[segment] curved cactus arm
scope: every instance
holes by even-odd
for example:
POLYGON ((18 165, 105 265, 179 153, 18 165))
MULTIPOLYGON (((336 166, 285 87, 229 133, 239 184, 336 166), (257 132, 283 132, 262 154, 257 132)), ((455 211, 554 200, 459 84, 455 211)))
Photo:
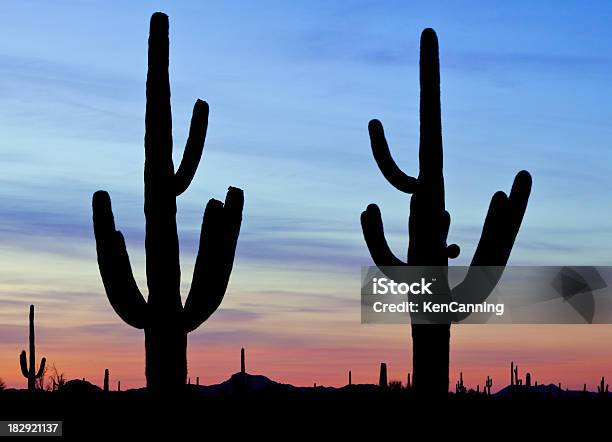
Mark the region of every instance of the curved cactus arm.
POLYGON ((363 235, 372 258, 376 266, 380 267, 385 266, 402 266, 407 265, 395 256, 389 247, 384 234, 384 230, 380 210, 376 204, 370 204, 367 208, 361 215, 361 220, 363 235))
POLYGON ((384 131, 381 121, 374 119, 368 123, 368 129, 371 143, 371 147, 374 158, 380 170, 389 183, 399 190, 405 193, 412 194, 416 190, 417 184, 417 179, 406 174, 399 168, 393 159, 385 137, 384 131))
POLYGON ((530 173, 523 170, 517 174, 514 180, 509 197, 502 192, 497 192, 492 198, 479 243, 472 261, 472 266, 505 266, 508 260, 526 210, 531 190, 532 182, 530 173))
POLYGON ((532 177, 528 171, 522 170, 516 176, 514 180, 508 200, 508 216, 505 227, 506 233, 504 237, 507 242, 503 246, 504 254, 502 257, 504 264, 508 261, 511 251, 517 236, 525 214, 532 186, 532 177))
POLYGON ((205 101, 197 100, 194 106, 191 122, 190 130, 188 138, 181 162, 174 177, 175 196, 182 194, 189 186, 194 176, 201 158, 204 146, 208 124, 209 106, 205 101))
POLYGON ((35 376, 36 380, 37 379, 41 378, 45 370, 46 360, 46 359, 44 356, 41 360, 40 366, 38 371, 35 376))
POLYGON ((209 201, 205 210, 201 231, 198 255, 195 264, 191 288, 184 307, 184 326, 188 332, 193 331, 207 319, 218 308, 225 294, 233 265, 236 246, 241 224, 244 199, 242 190, 234 187, 229 187, 224 204, 214 199, 209 201))
POLYGON ((108 298, 112 306, 117 313, 125 322, 133 327, 141 329, 145 327, 146 311, 147 304, 140 292, 133 276, 124 238, 121 232, 115 230, 115 226, 110 198, 107 192, 99 191, 94 194, 92 202, 93 210, 93 219, 99 269, 108 298))
POLYGON ((465 300, 469 298, 470 302, 483 302, 490 294, 503 274, 504 267, 507 263, 526 210, 532 184, 531 175, 526 171, 521 171, 516 176, 509 197, 503 192, 496 192, 492 197, 483 227, 481 237, 467 274, 463 281, 452 290, 452 297, 456 300, 465 300))
POLYGON ((23 350, 20 355, 20 365, 22 373, 25 378, 29 378, 29 373, 27 363, 27 355, 25 350, 23 350))

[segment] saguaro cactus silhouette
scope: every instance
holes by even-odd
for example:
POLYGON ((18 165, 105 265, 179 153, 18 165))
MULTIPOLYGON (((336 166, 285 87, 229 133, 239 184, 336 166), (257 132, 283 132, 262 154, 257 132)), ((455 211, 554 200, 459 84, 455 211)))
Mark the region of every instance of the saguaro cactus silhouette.
POLYGON ((602 377, 600 383, 597 388, 598 393, 602 395, 607 395, 609 391, 609 385, 605 383, 605 377, 602 377))
POLYGON ((104 374, 103 391, 105 392, 109 392, 109 370, 107 369, 105 369, 104 374))
POLYGON ((387 375, 387 367, 386 363, 382 363, 380 364, 379 377, 379 387, 381 388, 385 388, 388 386, 387 375))
POLYGON ((467 392, 467 388, 464 385, 463 379, 462 372, 460 372, 460 376, 458 381, 456 383, 455 390, 456 394, 463 394, 467 392))
POLYGON ((36 380, 41 378, 45 371, 46 357, 42 358, 40 363, 39 370, 36 372, 36 349, 35 344, 34 305, 30 305, 29 314, 29 368, 28 364, 26 352, 24 349, 20 355, 20 363, 22 374, 28 381, 28 390, 32 391, 36 389, 36 380))
MULTIPOLYGON (((419 173, 417 178, 405 174, 392 159, 381 122, 375 119, 369 122, 369 132, 373 155, 384 177, 398 190, 412 195, 410 205, 408 260, 404 262, 395 256, 390 249, 385 238, 380 210, 375 204, 371 204, 361 215, 363 233, 373 261, 378 266, 427 266, 446 267, 449 259, 459 256, 459 247, 455 244, 447 245, 447 237, 450 224, 450 215, 445 209, 440 99, 440 79, 437 37, 433 29, 425 29, 421 36, 420 59, 420 120, 419 173)), ((470 266, 504 266, 507 262, 525 211, 531 187, 531 176, 527 171, 521 171, 516 176, 509 196, 500 191, 493 195, 485 221, 481 237, 470 266)), ((416 391, 426 391, 432 394, 447 394, 449 385, 449 362, 450 324, 418 324, 412 323, 413 351, 413 385, 416 391)), ((469 271, 464 281, 451 290, 451 296, 457 299, 473 290, 475 274, 469 271)))
POLYGON ((209 108, 206 102, 199 100, 195 103, 189 135, 181 163, 175 174, 172 158, 172 122, 170 101, 168 16, 156 12, 151 19, 150 27, 146 92, 145 143, 145 165, 144 169, 146 234, 145 240, 148 301, 143 298, 133 276, 123 235, 116 230, 109 195, 101 190, 93 195, 93 219, 99 269, 109 301, 116 312, 128 324, 145 332, 147 387, 154 390, 170 390, 185 385, 187 374, 187 335, 208 319, 221 303, 229 281, 242 217, 243 191, 230 186, 224 203, 213 199, 208 202, 204 214, 199 245, 190 292, 183 307, 179 290, 180 282, 179 248, 176 219, 176 197, 187 189, 197 169, 203 149, 207 129, 209 108))

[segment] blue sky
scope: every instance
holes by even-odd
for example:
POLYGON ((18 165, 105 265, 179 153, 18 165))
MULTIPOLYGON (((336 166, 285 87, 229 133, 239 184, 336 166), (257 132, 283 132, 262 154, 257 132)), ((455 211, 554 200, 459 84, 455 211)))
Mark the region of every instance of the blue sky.
MULTIPOLYGON (((602 2, 476 2, 252 2, 3 1, 0 11, 0 145, 1 263, 3 324, 22 324, 21 309, 7 308, 25 292, 38 294, 50 307, 49 292, 60 306, 49 325, 61 320, 61 306, 75 305, 73 296, 83 296, 88 313, 102 311, 106 322, 118 321, 108 307, 97 272, 91 223, 91 194, 101 188, 111 192, 118 227, 125 233, 135 269, 144 288, 142 188, 146 46, 150 13, 161 9, 170 16, 172 102, 174 119, 175 165, 182 152, 194 99, 207 99, 212 110, 203 161, 189 190, 178 201, 184 284, 188 287, 204 204, 211 197, 222 198, 229 184, 245 189, 245 216, 231 285, 238 294, 225 306, 239 317, 258 305, 265 315, 281 304, 307 313, 311 308, 344 310, 350 304, 358 322, 357 295, 359 267, 371 262, 361 235, 358 215, 371 201, 380 204, 391 246, 400 257, 406 254, 408 199, 384 181, 370 154, 367 120, 382 119, 395 159, 407 173, 417 174, 418 112, 418 42, 422 28, 435 27, 440 40, 447 205, 453 219, 449 239, 463 247, 458 265, 470 261, 490 198, 497 189, 508 191, 515 173, 526 168, 534 177, 532 198, 511 260, 512 264, 609 264, 612 258, 611 155, 612 87, 612 4, 602 2)), ((259 326, 274 340, 274 326, 259 326)))

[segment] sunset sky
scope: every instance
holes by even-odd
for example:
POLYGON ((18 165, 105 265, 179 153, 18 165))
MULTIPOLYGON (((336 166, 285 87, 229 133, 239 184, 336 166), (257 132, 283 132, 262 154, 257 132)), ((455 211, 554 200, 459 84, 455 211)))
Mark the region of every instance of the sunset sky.
MULTIPOLYGON (((298 385, 345 385, 349 368, 356 383, 376 382, 380 361, 388 362, 391 379, 405 379, 412 363, 409 325, 360 325, 360 267, 372 264, 361 233, 359 214, 370 202, 380 204, 389 243, 398 256, 406 255, 408 198, 387 184, 372 159, 367 132, 368 119, 381 118, 397 163, 408 173, 417 174, 418 112, 418 46, 421 29, 433 26, 440 40, 447 207, 453 219, 448 240, 461 246, 460 266, 470 262, 491 195, 498 190, 508 191, 515 173, 527 168, 534 177, 532 197, 510 261, 512 265, 612 265, 612 19, 612 4, 605 2, 483 2, 324 1, 292 2, 152 2, 15 0, 2 2, 0 21, 0 377, 10 386, 25 387, 17 356, 27 345, 28 304, 36 304, 37 352, 70 378, 86 378, 100 385, 106 367, 125 389, 144 385, 144 336, 121 321, 108 304, 97 268, 91 218, 91 195, 100 188, 111 193, 117 225, 125 234, 136 278, 145 292, 143 189, 144 100, 149 16, 158 9, 170 15, 172 103, 176 165, 187 137, 191 109, 196 98, 207 99, 211 109, 205 153, 192 185, 177 201, 184 295, 188 292, 204 206, 211 197, 222 199, 229 184, 245 189, 244 219, 230 286, 220 309, 189 338, 189 376, 217 384, 239 370, 239 347, 247 348, 247 371, 298 385)), ((469 387, 492 375, 495 389, 507 384, 511 359, 540 383, 594 387, 602 375, 612 378, 612 326, 463 326, 452 328, 451 383, 461 370, 469 387)))

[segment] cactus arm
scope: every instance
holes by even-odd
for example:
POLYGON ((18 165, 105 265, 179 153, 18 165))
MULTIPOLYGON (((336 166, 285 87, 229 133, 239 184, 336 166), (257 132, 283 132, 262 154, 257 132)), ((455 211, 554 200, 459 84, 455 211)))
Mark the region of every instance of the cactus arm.
POLYGON ((244 199, 242 190, 230 186, 224 204, 214 199, 207 204, 203 219, 198 255, 195 264, 191 288, 185 304, 184 313, 184 326, 188 332, 193 331, 207 319, 219 306, 223 298, 228 285, 234 259, 236 246, 241 224, 244 199))
POLYGON ((497 192, 492 198, 479 243, 472 261, 472 266, 503 266, 507 263, 525 213, 531 190, 532 182, 531 175, 526 171, 521 171, 515 177, 509 198, 502 192, 497 192))
POLYGON ((362 229, 365 241, 375 265, 379 267, 386 266, 403 266, 407 265, 394 255, 389 246, 386 240, 380 210, 376 204, 370 204, 367 208, 361 215, 361 221, 362 229))
POLYGON ((507 263, 526 211, 532 186, 532 177, 526 170, 522 170, 515 177, 508 200, 508 218, 505 224, 505 236, 506 242, 502 247, 504 255, 501 257, 505 265, 507 263))
POLYGON ((41 378, 45 370, 46 360, 46 359, 44 356, 41 360, 40 366, 38 371, 35 376, 36 380, 37 379, 41 378))
MULTIPOLYGON (((503 192, 497 192, 493 195, 485 220, 481 236, 469 269, 464 280, 453 289, 452 293, 453 299, 460 301, 469 298, 471 302, 481 302, 485 300, 497 284, 507 263, 526 210, 531 189, 532 181, 530 174, 526 171, 521 171, 516 176, 509 197, 503 192), (484 270, 483 266, 490 267, 484 270)), ((459 315, 457 319, 463 319, 459 315)))
POLYGON ((382 123, 376 119, 372 119, 368 125, 368 129, 371 143, 371 147, 374 158, 380 170, 389 183, 399 190, 405 193, 411 194, 416 190, 417 184, 417 179, 406 174, 399 168, 393 159, 386 140, 382 123))
POLYGON ((23 350, 20 355, 20 365, 22 374, 25 378, 29 378, 29 375, 27 363, 27 355, 25 350, 23 350))
POLYGON ((92 203, 93 209, 93 219, 99 269, 108 298, 112 306, 122 320, 133 327, 140 329, 144 328, 146 315, 146 303, 139 290, 133 275, 123 235, 115 229, 110 197, 107 192, 99 191, 94 194, 92 203))
POLYGON ((208 124, 209 107, 205 101, 197 100, 194 106, 189 135, 180 165, 174 177, 174 181, 175 195, 177 196, 183 193, 189 186, 194 176, 202 155, 208 124))

